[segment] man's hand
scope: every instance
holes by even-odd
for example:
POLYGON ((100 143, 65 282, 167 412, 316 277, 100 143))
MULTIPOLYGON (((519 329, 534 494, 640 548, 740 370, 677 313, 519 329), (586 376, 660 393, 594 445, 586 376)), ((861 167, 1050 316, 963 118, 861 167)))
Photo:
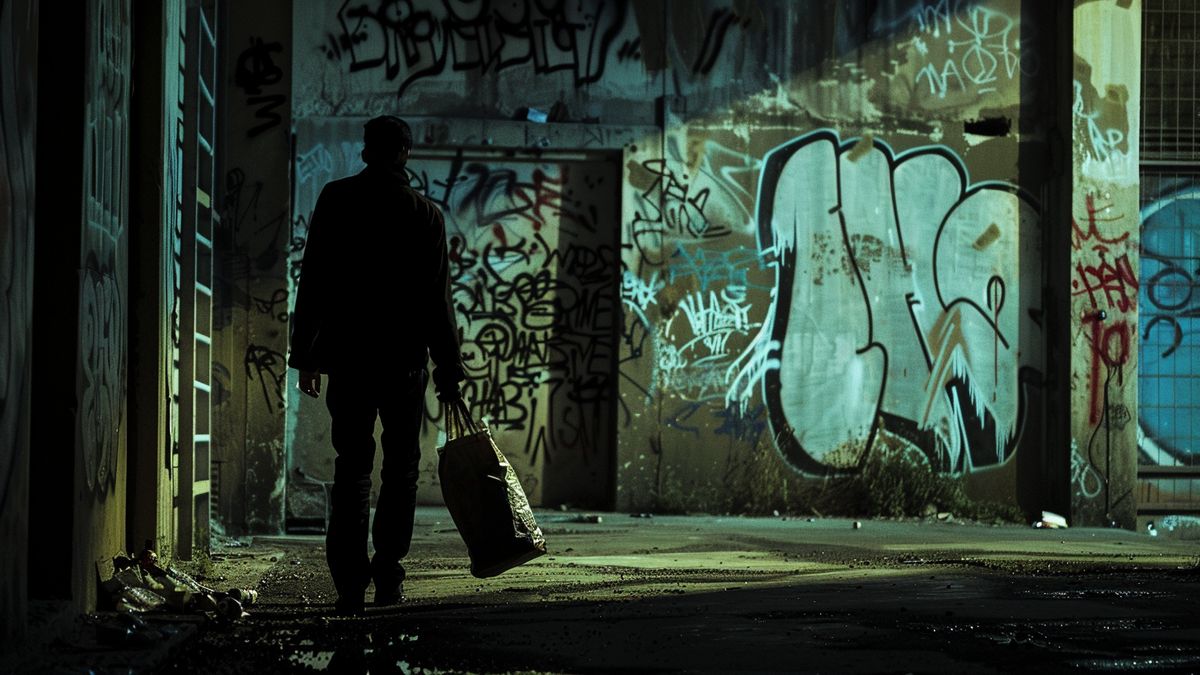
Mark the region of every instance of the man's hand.
POLYGON ((321 385, 321 381, 319 372, 302 370, 299 374, 299 382, 298 387, 300 391, 314 398, 319 398, 321 385))

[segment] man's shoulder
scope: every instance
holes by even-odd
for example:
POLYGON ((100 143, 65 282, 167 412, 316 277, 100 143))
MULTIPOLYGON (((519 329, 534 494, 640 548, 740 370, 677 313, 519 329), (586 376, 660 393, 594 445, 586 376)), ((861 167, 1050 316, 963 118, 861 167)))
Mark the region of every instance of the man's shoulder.
POLYGON ((353 188, 356 182, 357 174, 330 181, 323 186, 322 195, 328 197, 345 194, 353 188))
POLYGON ((432 217, 441 214, 440 210, 435 202, 423 193, 411 187, 407 187, 408 192, 412 195, 415 203, 432 217))

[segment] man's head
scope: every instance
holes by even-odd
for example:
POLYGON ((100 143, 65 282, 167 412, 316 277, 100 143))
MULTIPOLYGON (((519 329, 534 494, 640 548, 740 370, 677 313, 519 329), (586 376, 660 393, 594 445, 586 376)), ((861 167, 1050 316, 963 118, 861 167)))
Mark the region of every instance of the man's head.
POLYGON ((364 139, 365 145, 362 155, 364 161, 369 165, 387 166, 392 165, 403 165, 407 160, 412 144, 412 134, 408 125, 400 118, 389 115, 375 117, 364 125, 364 139))

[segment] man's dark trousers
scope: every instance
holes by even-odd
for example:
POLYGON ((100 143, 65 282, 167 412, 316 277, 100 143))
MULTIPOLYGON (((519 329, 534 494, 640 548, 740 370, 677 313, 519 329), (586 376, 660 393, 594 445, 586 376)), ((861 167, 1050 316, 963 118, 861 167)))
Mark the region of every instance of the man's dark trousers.
POLYGON ((339 597, 349 599, 360 598, 374 576, 377 592, 389 593, 405 576, 400 560, 409 552, 412 535, 420 456, 419 435, 428 373, 423 369, 389 374, 379 369, 360 370, 329 373, 326 395, 332 423, 331 434, 336 457, 326 549, 328 563, 339 597), (377 414, 384 425, 380 441, 383 452, 381 479, 372 533, 375 555, 368 559, 367 539, 375 445, 374 433, 377 414))

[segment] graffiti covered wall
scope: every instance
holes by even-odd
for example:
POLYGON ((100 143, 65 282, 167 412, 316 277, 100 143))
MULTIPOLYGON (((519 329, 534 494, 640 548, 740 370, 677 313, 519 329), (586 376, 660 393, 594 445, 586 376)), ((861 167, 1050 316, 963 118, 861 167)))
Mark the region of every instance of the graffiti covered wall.
MULTIPOLYGON (((617 231, 603 225, 615 222, 620 167, 604 155, 563 158, 544 152, 517 157, 510 153, 421 148, 408 164, 411 186, 438 204, 446 219, 453 297, 457 307, 468 377, 462 389, 475 417, 486 420, 535 500, 599 505, 608 502, 615 441, 613 429, 616 366, 614 340, 619 319, 617 231)), ((321 188, 332 179, 361 171, 361 119, 299 121, 292 268, 302 265, 308 220, 321 188)), ((289 518, 323 507, 323 491, 310 487, 312 481, 332 481, 332 461, 324 402, 311 400, 288 392, 289 518)), ((445 440, 440 407, 431 389, 427 393, 421 499, 438 500, 435 447, 445 440)), ((394 289, 380 296, 378 320, 406 301, 403 295, 415 289, 394 289)), ((364 265, 387 266, 399 253, 372 251, 366 246, 358 252, 364 265)))
MULTIPOLYGON (((1045 151, 1034 82, 1040 76, 1043 22, 1036 10, 1023 16, 1021 3, 928 0, 872 6, 838 2, 826 13, 785 2, 543 3, 311 2, 296 3, 296 117, 331 124, 386 113, 418 118, 417 147, 481 146, 483 155, 609 149, 621 155, 619 207, 593 222, 620 237, 614 265, 620 310, 612 343, 588 342, 616 353, 615 492, 617 508, 722 510, 797 507, 798 489, 815 477, 856 472, 871 457, 896 452, 946 475, 963 476, 971 494, 1011 503, 1021 502, 1016 465, 1039 452, 1044 364, 1041 288, 1044 166, 1023 162, 1021 153, 1045 151), (605 136, 614 125, 644 125, 634 137, 605 136), (506 123, 521 129, 505 138, 491 131, 506 123)), ((463 279, 494 273, 490 261, 518 255, 494 283, 546 267, 527 247, 551 236, 516 208, 539 197, 567 174, 547 159, 540 184, 531 171, 483 162, 472 173, 450 156, 413 168, 459 228, 463 279), (502 196, 478 199, 508 184, 502 196)), ((464 284, 456 294, 468 352, 479 357, 467 396, 501 428, 546 409, 538 397, 504 395, 504 377, 525 377, 542 356, 536 325, 473 332, 481 313, 527 317, 532 290, 566 312, 561 287, 569 275, 561 260, 550 278, 532 276, 503 303, 464 284)), ((298 126, 296 231, 302 233, 306 181, 344 176, 357 161, 357 131, 334 137, 298 126)), ((505 449, 535 455, 538 422, 506 428, 505 449)), ((546 435, 544 456, 564 455, 571 439, 546 435)), ((559 217, 559 243, 574 219, 564 198, 559 217)), ((326 456, 303 439, 289 455, 326 456)), ((526 485, 550 504, 551 484, 526 485)), ((586 265, 609 264, 608 254, 591 252, 586 265)), ((581 338, 598 325, 578 324, 581 338)))
POLYGON ((650 120, 654 109, 645 102, 660 94, 653 81, 647 81, 637 55, 639 50, 633 3, 548 1, 484 2, 367 0, 333 2, 326 0, 298 0, 294 3, 297 40, 296 116, 368 116, 396 109, 398 100, 408 113, 459 118, 489 118, 502 108, 510 115, 530 107, 548 112, 555 102, 563 104, 573 119, 597 118, 624 123, 650 120))
POLYGON ((127 385, 129 164, 130 28, 130 3, 126 0, 94 0, 88 3, 87 38, 86 103, 83 152, 82 243, 79 278, 78 350, 76 364, 76 455, 78 500, 74 520, 76 548, 73 552, 75 596, 91 603, 97 598, 95 564, 124 549, 126 497, 126 405, 127 385))
MULTIPOLYGON (((622 362, 623 408, 617 502, 639 508, 726 510, 806 509, 803 478, 856 473, 873 457, 900 456, 964 480, 970 495, 1029 507, 1032 500, 1017 484, 1018 464, 1038 458, 1045 372, 1041 307, 1042 180, 1021 163, 1022 143, 1016 129, 1034 132, 1050 122, 1038 119, 1031 78, 1040 73, 1037 16, 1023 17, 1017 3, 916 2, 872 11, 843 6, 823 57, 764 58, 767 64, 794 64, 771 73, 771 88, 742 91, 743 103, 703 110, 714 103, 695 81, 691 97, 670 107, 662 146, 640 149, 627 165, 625 192, 622 362)), ((737 28, 760 43, 779 45, 779 34, 752 19, 737 28)), ((730 61, 750 48, 733 41, 730 61)), ((759 6, 769 18, 777 5, 759 6)))

